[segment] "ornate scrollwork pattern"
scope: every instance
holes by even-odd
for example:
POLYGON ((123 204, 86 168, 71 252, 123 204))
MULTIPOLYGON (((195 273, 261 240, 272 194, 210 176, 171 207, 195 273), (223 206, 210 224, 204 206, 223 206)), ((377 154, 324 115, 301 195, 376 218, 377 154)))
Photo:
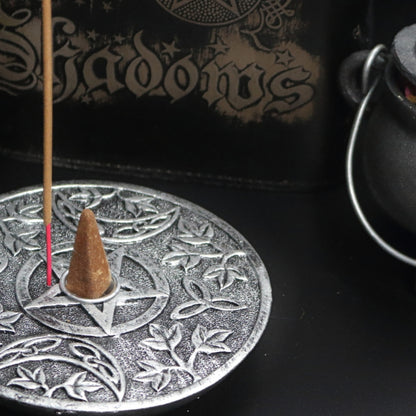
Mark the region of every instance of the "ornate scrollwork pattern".
POLYGON ((7 386, 12 386, 27 390, 37 390, 39 395, 51 398, 59 391, 64 391, 69 398, 85 401, 89 401, 87 393, 92 393, 102 389, 108 389, 112 394, 114 400, 121 401, 124 397, 126 386, 124 373, 114 357, 101 347, 87 340, 63 336, 40 336, 15 342, 0 350, 0 370, 10 367, 15 367, 17 377, 11 379, 7 382, 7 386), (48 379, 54 380, 48 369, 48 362, 59 363, 72 367, 72 371, 69 375, 65 372, 64 380, 54 385, 48 379))
POLYGON ((244 282, 248 280, 243 268, 238 264, 231 263, 233 258, 246 258, 246 252, 239 250, 227 252, 214 242, 214 228, 208 223, 204 223, 198 226, 181 218, 178 223, 178 235, 170 242, 170 251, 163 258, 161 263, 179 267, 185 271, 185 275, 182 279, 182 285, 186 293, 192 300, 184 302, 176 307, 171 314, 171 319, 185 319, 195 316, 208 310, 235 311, 245 309, 245 305, 225 296, 214 296, 211 289, 203 282, 186 276, 190 270, 197 267, 204 259, 214 261, 215 263, 203 268, 202 276, 203 280, 216 282, 218 291, 222 292, 234 285, 238 281, 244 282))
POLYGON ((163 211, 152 204, 154 198, 144 195, 139 195, 123 190, 119 191, 109 190, 98 190, 94 188, 83 188, 76 191, 70 191, 62 190, 55 193, 53 205, 54 212, 58 218, 72 230, 76 231, 79 218, 83 208, 97 209, 96 219, 101 231, 103 241, 110 244, 133 243, 150 238, 166 230, 177 220, 179 213, 178 209, 174 208, 163 211), (113 218, 103 213, 99 209, 103 202, 111 199, 114 204, 121 203, 124 209, 125 216, 113 218))
POLYGON ((31 251, 37 251, 41 249, 38 238, 42 231, 43 221, 41 214, 42 205, 38 203, 25 205, 20 201, 14 201, 5 205, 4 214, 0 216, 0 229, 4 237, 3 245, 14 256, 20 254, 22 250, 31 251))
POLYGON ((206 279, 212 279, 216 280, 221 291, 233 285, 236 280, 244 281, 248 280, 244 273, 239 267, 230 265, 229 262, 233 257, 245 257, 246 253, 240 250, 228 252, 217 246, 214 241, 214 232, 213 228, 210 224, 205 223, 198 227, 191 223, 180 218, 178 225, 179 234, 170 244, 171 251, 162 258, 163 263, 182 267, 186 273, 191 269, 199 265, 202 259, 212 259, 219 260, 218 264, 211 266, 204 271, 203 276, 206 279), (204 246, 202 250, 197 248, 204 246))
MULTIPOLYGON (((292 19, 295 15, 295 10, 289 7, 293 0, 262 0, 259 8, 255 12, 258 16, 258 25, 252 28, 241 29, 241 33, 249 36, 253 41, 255 45, 259 50, 269 51, 272 50, 264 45, 258 37, 265 32, 278 32, 282 27, 285 19, 292 19)), ((285 49, 284 54, 290 54, 290 52, 285 49)), ((278 58, 281 52, 278 52, 278 58)))
POLYGON ((210 291, 204 283, 184 277, 182 283, 186 293, 193 299, 177 306, 171 313, 171 319, 176 320, 191 318, 210 309, 220 311, 227 311, 229 312, 238 311, 246 308, 246 306, 238 304, 238 302, 228 298, 220 297, 213 297, 210 291))

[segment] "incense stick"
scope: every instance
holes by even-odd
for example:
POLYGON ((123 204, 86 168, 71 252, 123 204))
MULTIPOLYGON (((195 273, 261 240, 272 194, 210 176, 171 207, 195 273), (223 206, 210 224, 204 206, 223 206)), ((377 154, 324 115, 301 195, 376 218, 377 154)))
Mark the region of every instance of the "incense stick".
POLYGON ((42 37, 43 71, 43 80, 44 84, 43 95, 43 120, 44 124, 43 137, 44 154, 43 167, 43 218, 45 226, 47 246, 47 285, 51 286, 52 275, 51 236, 52 202, 52 148, 53 126, 53 67, 52 34, 52 9, 51 0, 42 0, 42 37))

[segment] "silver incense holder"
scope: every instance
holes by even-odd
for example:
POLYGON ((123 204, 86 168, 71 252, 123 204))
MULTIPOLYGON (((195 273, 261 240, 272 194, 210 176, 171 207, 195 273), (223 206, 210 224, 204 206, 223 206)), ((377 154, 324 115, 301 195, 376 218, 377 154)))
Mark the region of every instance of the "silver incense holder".
POLYGON ((62 414, 73 412, 104 413, 143 412, 176 404, 193 397, 217 383, 239 364, 255 346, 266 326, 271 306, 271 288, 267 273, 261 260, 249 243, 229 225, 204 209, 176 197, 133 185, 83 182, 56 185, 53 192, 53 282, 51 288, 46 286, 45 240, 42 216, 42 190, 36 187, 0 196, 0 228, 2 241, 0 254, 0 397, 62 414), (66 294, 62 284, 68 270, 72 247, 80 213, 85 207, 94 210, 113 275, 117 282, 114 293, 99 302, 86 302, 66 294))

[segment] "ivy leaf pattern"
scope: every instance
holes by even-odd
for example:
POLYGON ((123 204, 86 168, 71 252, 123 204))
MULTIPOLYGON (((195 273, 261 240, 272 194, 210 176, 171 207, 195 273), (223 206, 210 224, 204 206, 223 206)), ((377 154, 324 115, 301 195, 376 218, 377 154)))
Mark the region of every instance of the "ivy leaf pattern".
POLYGON ((42 205, 38 204, 31 204, 20 209, 19 212, 20 215, 25 216, 31 219, 41 219, 40 212, 42 211, 43 207, 42 205))
POLYGON ((193 333, 191 339, 193 344, 198 352, 209 354, 224 352, 228 353, 232 351, 230 349, 224 342, 232 333, 232 331, 220 329, 209 330, 203 326, 198 324, 193 333))
POLYGON ((166 351, 170 357, 171 364, 167 364, 154 360, 144 360, 138 361, 140 372, 132 379, 135 381, 150 384, 153 389, 158 392, 164 389, 171 382, 173 374, 186 373, 195 382, 201 379, 195 369, 195 361, 198 354, 228 353, 232 351, 224 342, 232 333, 232 331, 220 329, 209 330, 201 325, 197 325, 191 336, 191 344, 189 349, 193 350, 185 361, 175 350, 176 346, 182 341, 182 333, 180 324, 175 324, 169 329, 162 326, 153 324, 148 328, 154 338, 145 339, 142 343, 157 351, 166 351))
POLYGON ((142 341, 142 344, 151 348, 155 350, 162 351, 173 351, 180 342, 181 342, 182 338, 181 324, 176 323, 169 329, 161 325, 153 324, 149 325, 149 331, 153 338, 148 338, 142 341))
POLYGON ((74 374, 70 377, 63 386, 65 390, 69 397, 80 400, 84 401, 88 401, 86 394, 88 392, 93 392, 97 391, 102 388, 103 388, 101 384, 96 382, 90 381, 86 379, 87 375, 87 372, 82 372, 74 374))
POLYGON ((182 235, 178 237, 179 240, 188 244, 195 245, 195 246, 208 244, 209 242, 209 240, 201 237, 196 236, 192 236, 182 235))
POLYGON ((172 376, 170 371, 164 366, 160 363, 156 361, 150 360, 144 360, 138 362, 139 367, 143 370, 134 377, 133 380, 145 383, 150 383, 153 389, 158 392, 162 390, 170 383, 172 376))
POLYGON ((37 241, 34 239, 40 234, 40 230, 35 230, 31 231, 24 231, 16 235, 9 232, 6 232, 4 240, 4 244, 9 251, 10 251, 13 256, 17 256, 21 251, 23 249, 30 251, 40 250, 41 248, 37 241))
POLYGON ((0 273, 4 271, 7 268, 9 261, 7 254, 3 253, 0 256, 0 273))
POLYGON ((41 226, 43 222, 41 215, 42 205, 38 204, 32 204, 26 205, 9 203, 11 204, 6 205, 7 216, 1 218, 0 228, 4 236, 3 244, 13 256, 17 256, 22 250, 26 250, 31 251, 40 250, 41 248, 35 238, 42 232, 41 226))
POLYGON ((74 202, 81 206, 81 207, 91 209, 95 208, 100 205, 103 199, 111 198, 114 194, 114 192, 110 192, 109 194, 101 194, 98 190, 94 189, 80 189, 79 192, 69 196, 68 200, 74 203, 74 202))
MULTIPOLYGON (((131 219, 132 223, 126 226, 121 227, 114 231, 114 236, 118 236, 124 238, 131 236, 133 234, 137 236, 145 234, 154 230, 157 230, 169 223, 176 214, 176 210, 172 210, 167 212, 155 214, 148 215, 131 219)), ((136 209, 132 206, 130 212, 136 209)))
POLYGON ((6 210, 10 218, 4 218, 4 220, 9 221, 13 220, 14 221, 18 221, 22 223, 29 222, 31 223, 35 221, 36 222, 44 221, 40 215, 43 208, 42 204, 34 204, 26 205, 18 204, 17 206, 13 204, 9 204, 6 206, 6 210))
POLYGON ((46 382, 46 377, 41 367, 36 368, 33 372, 19 365, 16 370, 19 377, 11 380, 7 383, 7 386, 15 386, 20 387, 31 390, 35 390, 41 388, 47 389, 46 382))
POLYGON ((151 204, 154 198, 150 197, 130 196, 132 197, 123 197, 125 205, 126 210, 131 213, 134 217, 138 217, 144 213, 147 214, 154 214, 158 213, 158 209, 151 204))
POLYGON ((72 195, 68 198, 70 201, 74 201, 86 204, 87 203, 88 203, 91 197, 91 193, 87 191, 82 191, 80 192, 72 195))
POLYGON ((15 330, 12 324, 13 324, 18 321, 22 314, 17 312, 8 311, 4 311, 3 305, 1 303, 0 306, 0 331, 15 333, 15 330))
POLYGON ((126 211, 130 213, 135 217, 138 215, 139 211, 137 207, 134 203, 130 202, 127 199, 125 202, 125 207, 126 211))
POLYGON ((4 242, 5 247, 10 251, 13 256, 15 256, 19 254, 22 249, 22 244, 17 242, 16 238, 9 232, 8 231, 5 235, 4 242))
POLYGON ((18 238, 24 243, 23 248, 30 251, 36 250, 40 250, 40 246, 35 239, 40 233, 40 230, 35 230, 33 231, 25 231, 18 234, 18 238))
POLYGON ((183 252, 187 254, 191 254, 192 252, 189 247, 185 244, 181 244, 180 242, 173 241, 169 244, 169 248, 173 251, 176 251, 183 252))
POLYGON ((149 375, 153 373, 159 373, 159 372, 164 370, 165 366, 157 361, 153 360, 142 360, 137 362, 142 370, 143 370, 141 374, 140 379, 143 379, 145 375, 144 372, 149 375))
POLYGON ((170 382, 172 377, 170 371, 163 371, 163 372, 155 376, 151 383, 152 388, 158 392, 164 389, 170 382))
POLYGON ((224 265, 215 265, 208 268, 203 274, 203 278, 207 280, 216 280, 221 291, 231 286, 235 281, 235 280, 246 281, 248 280, 246 276, 242 274, 238 268, 232 266, 224 265))
POLYGON ((163 257, 162 262, 164 264, 169 264, 173 266, 181 266, 187 272, 191 269, 197 266, 201 261, 201 256, 196 253, 191 254, 184 251, 171 251, 163 257))
POLYGON ((191 223, 185 221, 181 218, 178 224, 178 228, 180 232, 179 236, 177 238, 184 243, 196 246, 202 245, 210 243, 214 235, 214 230, 210 224, 203 224, 202 226, 198 227, 191 223))

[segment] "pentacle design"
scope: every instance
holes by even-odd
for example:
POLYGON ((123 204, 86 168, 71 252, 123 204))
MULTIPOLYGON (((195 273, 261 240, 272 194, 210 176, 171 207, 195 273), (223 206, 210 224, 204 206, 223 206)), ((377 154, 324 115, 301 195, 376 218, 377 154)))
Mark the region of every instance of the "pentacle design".
MULTIPOLYGON (((18 273, 16 283, 16 294, 18 302, 28 315, 53 329, 70 334, 99 337, 114 336, 135 330, 147 324, 156 318, 164 310, 169 298, 169 284, 149 268, 141 264, 137 258, 126 255, 122 247, 108 254, 108 259, 112 274, 119 282, 120 288, 118 293, 111 299, 102 303, 94 304, 80 302, 67 296, 62 292, 59 282, 66 270, 62 262, 54 261, 53 269, 56 283, 40 292, 39 288, 44 287, 41 281, 44 275, 38 271, 45 263, 44 256, 38 253, 31 256, 18 273), (129 276, 123 275, 123 262, 128 260, 131 264, 129 266, 129 276)), ((70 251, 71 246, 65 246, 53 252, 55 257, 70 251)))
POLYGON ((160 5, 176 17, 189 22, 204 26, 217 26, 231 24, 241 19, 246 16, 258 6, 261 0, 156 0, 160 5))

